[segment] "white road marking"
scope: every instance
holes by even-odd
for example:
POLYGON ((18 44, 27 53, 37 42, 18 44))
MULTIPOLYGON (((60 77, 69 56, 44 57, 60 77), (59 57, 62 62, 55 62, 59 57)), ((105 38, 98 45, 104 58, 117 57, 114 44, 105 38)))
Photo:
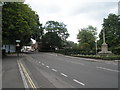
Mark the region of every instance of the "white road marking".
MULTIPOLYGON (((70 61, 71 63, 80 64, 80 65, 84 65, 85 64, 73 61, 70 61)), ((68 62, 69 62, 69 61, 68 61, 68 62)))
POLYGON ((42 63, 43 66, 46 64, 42 63))
POLYGON ((40 60, 39 63, 41 63, 40 60))
POLYGON ((78 57, 70 56, 64 56, 66 57, 79 59, 82 59, 90 61, 95 61, 100 62, 102 60, 98 60, 87 58, 78 57))
POLYGON ((19 61, 17 61, 20 73, 21 77, 22 77, 23 83, 25 88, 29 88, 27 82, 27 80, 26 80, 23 72, 21 67, 19 63, 19 61))
POLYGON ((110 62, 106 61, 107 64, 118 65, 118 63, 111 62, 109 61, 110 62))
POLYGON ((75 81, 75 82, 84 86, 85 86, 85 84, 75 79, 72 80, 75 81))
POLYGON ((51 70, 57 72, 57 70, 55 69, 53 69, 51 70))
POLYGON ((118 63, 111 63, 114 65, 118 65, 118 63))
POLYGON ((49 68, 51 67, 47 66, 45 67, 49 68))
POLYGON ((116 72, 120 72, 120 71, 116 70, 113 70, 108 68, 100 67, 95 67, 97 68, 110 71, 116 72))
POLYGON ((62 75, 66 77, 69 77, 65 74, 63 73, 59 73, 62 75))

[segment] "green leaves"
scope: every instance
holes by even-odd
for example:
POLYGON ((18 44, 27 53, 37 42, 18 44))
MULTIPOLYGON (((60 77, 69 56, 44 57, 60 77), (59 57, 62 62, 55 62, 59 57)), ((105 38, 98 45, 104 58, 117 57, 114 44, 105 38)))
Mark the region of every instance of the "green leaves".
MULTIPOLYGON (((29 43, 30 39, 31 36, 35 36, 36 32, 38 33, 39 32, 40 34, 40 28, 39 30, 40 25, 39 22, 39 18, 37 14, 26 4, 13 2, 7 2, 5 3, 4 3, 3 7, 2 11, 3 10, 2 16, 3 20, 2 19, 3 26, 2 26, 3 41, 4 45, 5 43, 8 44, 14 44, 16 39, 20 39, 21 40, 23 45, 29 43)), ((36 40, 36 37, 35 38, 36 40)))
POLYGON ((49 32, 45 34, 42 39, 42 42, 47 43, 52 47, 55 47, 53 48, 58 47, 59 47, 60 49, 62 41, 61 39, 56 32, 49 32))
POLYGON ((87 28, 82 28, 84 29, 79 30, 79 32, 77 36, 78 41, 81 49, 89 51, 87 50, 93 50, 95 48, 95 44, 96 36, 94 35, 98 34, 96 32, 96 28, 92 26, 88 26, 87 28))
POLYGON ((66 40, 66 37, 67 39, 69 35, 65 24, 61 22, 53 21, 47 21, 45 25, 45 30, 48 32, 56 32, 58 35, 62 40, 66 40))
POLYGON ((104 29, 105 33, 106 42, 110 48, 114 48, 119 47, 120 41, 120 24, 119 20, 120 20, 119 16, 118 16, 114 14, 109 14, 107 18, 104 18, 103 27, 99 35, 100 39, 99 41, 100 43, 101 44, 103 40, 102 34, 104 29))
POLYGON ((66 42, 65 43, 66 39, 66 37, 67 39, 69 35, 65 24, 61 22, 53 21, 47 21, 45 25, 45 30, 48 32, 43 36, 43 40, 41 41, 46 42, 47 42, 51 45, 49 46, 55 47, 59 47, 59 48, 63 46, 66 42))

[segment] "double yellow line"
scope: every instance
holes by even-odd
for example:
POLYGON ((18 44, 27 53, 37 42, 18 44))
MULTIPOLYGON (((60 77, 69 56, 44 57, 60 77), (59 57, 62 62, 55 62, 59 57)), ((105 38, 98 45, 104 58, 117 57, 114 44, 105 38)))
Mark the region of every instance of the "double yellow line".
POLYGON ((32 88, 35 90, 37 90, 36 86, 35 85, 27 71, 20 60, 19 59, 18 64, 21 68, 23 73, 24 73, 24 75, 29 83, 29 84, 31 87, 32 88))

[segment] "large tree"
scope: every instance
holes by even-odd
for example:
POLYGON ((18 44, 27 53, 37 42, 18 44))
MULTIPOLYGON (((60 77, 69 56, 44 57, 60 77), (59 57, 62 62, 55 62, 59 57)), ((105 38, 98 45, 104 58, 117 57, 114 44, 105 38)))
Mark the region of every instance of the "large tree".
POLYGON ((96 32, 97 29, 96 28, 92 26, 88 26, 87 28, 82 28, 84 29, 79 30, 79 32, 77 36, 78 41, 81 49, 88 51, 93 50, 95 48, 95 44, 96 36, 94 35, 98 34, 96 32))
POLYGON ((103 30, 105 32, 105 36, 106 42, 111 49, 114 48, 119 47, 120 45, 120 19, 118 15, 113 14, 109 14, 107 18, 104 18, 103 25, 102 23, 103 27, 99 35, 100 40, 99 41, 100 46, 101 45, 103 41, 103 30))
POLYGON ((42 42, 45 43, 47 43, 51 46, 49 47, 55 48, 56 47, 60 48, 62 44, 62 40, 61 39, 57 34, 56 32, 49 32, 45 34, 42 38, 42 42))
POLYGON ((43 41, 49 42, 49 43, 52 47, 56 47, 55 46, 60 48, 61 47, 66 45, 66 39, 67 39, 69 35, 65 24, 61 22, 53 21, 47 21, 45 25, 45 27, 44 27, 47 32, 44 36, 43 39, 43 41))
POLYGON ((61 37, 62 40, 66 40, 66 37, 67 39, 69 35, 65 24, 63 22, 51 21, 47 21, 45 25, 45 30, 48 32, 56 32, 57 33, 59 37, 61 37))
POLYGON ((34 36, 35 37, 37 31, 38 34, 41 29, 40 30, 40 26, 39 19, 37 18, 39 18, 37 14, 26 4, 19 2, 20 3, 16 2, 5 2, 2 9, 2 32, 3 40, 3 44, 14 44, 16 39, 20 39, 22 44, 24 45, 25 44, 29 43, 31 36, 34 36))

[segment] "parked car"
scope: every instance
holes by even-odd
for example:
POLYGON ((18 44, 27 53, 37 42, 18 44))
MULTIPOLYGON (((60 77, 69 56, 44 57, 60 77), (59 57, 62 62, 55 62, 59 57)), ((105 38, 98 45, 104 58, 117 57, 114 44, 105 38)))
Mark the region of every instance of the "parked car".
POLYGON ((32 46, 23 46, 21 50, 21 52, 27 53, 28 52, 33 52, 35 50, 30 47, 32 46))

